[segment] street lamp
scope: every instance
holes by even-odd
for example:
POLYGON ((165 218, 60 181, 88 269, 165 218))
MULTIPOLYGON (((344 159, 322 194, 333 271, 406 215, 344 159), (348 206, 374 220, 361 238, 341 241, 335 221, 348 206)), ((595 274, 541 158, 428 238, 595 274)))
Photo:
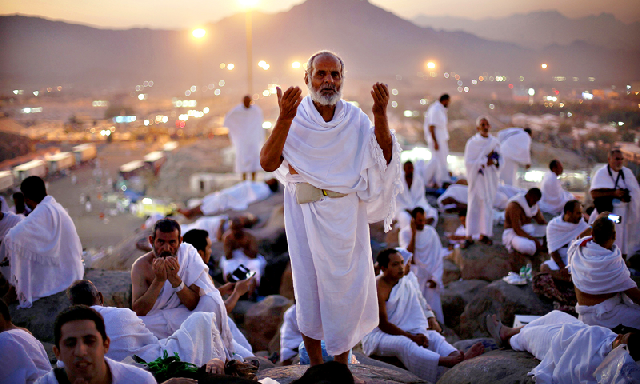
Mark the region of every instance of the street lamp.
POLYGON ((299 69, 301 67, 301 63, 297 61, 296 61, 292 63, 292 68, 295 69, 299 69))
MULTIPOLYGON (((202 85, 203 73, 203 51, 202 53, 203 48, 199 46, 198 53, 197 63, 198 67, 197 79, 202 85)), ((195 28, 191 33, 195 40, 199 43, 203 40, 206 34, 206 30, 202 28, 195 28)), ((190 91, 192 93, 196 92, 196 88, 197 87, 193 86, 190 91)), ((202 91, 199 93, 201 97, 201 95, 202 91)), ((197 44, 200 45, 202 44, 197 44)))
POLYGON ((248 94, 252 96, 252 67, 253 63, 252 54, 252 18, 251 11, 257 4, 257 0, 238 0, 241 5, 246 9, 245 16, 246 38, 247 49, 248 87, 248 94))
POLYGON ((543 69, 547 69, 548 65, 546 63, 542 63, 544 64, 541 64, 541 68, 543 69))

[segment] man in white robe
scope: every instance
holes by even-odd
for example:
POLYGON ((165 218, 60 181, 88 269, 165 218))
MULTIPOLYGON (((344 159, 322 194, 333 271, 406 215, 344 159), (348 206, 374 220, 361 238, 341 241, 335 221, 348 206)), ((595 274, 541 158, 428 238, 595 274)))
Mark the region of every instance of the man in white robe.
POLYGON ((147 384, 157 384, 151 373, 135 366, 118 362, 105 356, 109 349, 110 341, 106 334, 104 321, 101 315, 94 310, 84 305, 70 307, 62 311, 56 318, 54 333, 56 338, 53 350, 58 360, 63 362, 65 368, 56 368, 40 378, 35 384, 82 383, 93 383, 126 384, 132 383, 147 384))
POLYGON ((549 222, 546 229, 548 254, 552 257, 544 263, 553 271, 565 270, 568 266, 568 250, 569 246, 572 241, 590 234, 589 225, 585 222, 581 204, 576 200, 571 200, 564 205, 564 214, 556 217, 549 222))
MULTIPOLYGON (((498 345, 508 343, 513 350, 529 352, 542 362, 528 374, 535 377, 536 384, 550 384, 554 383, 571 384, 581 384, 630 383, 640 379, 640 370, 634 360, 640 359, 640 334, 636 333, 617 334, 606 328, 586 325, 568 314, 560 311, 553 311, 519 328, 510 328, 500 324, 495 315, 487 317, 487 326, 498 345), (606 357, 616 355, 620 352, 628 354, 629 359, 616 359, 613 366, 620 362, 625 364, 626 380, 617 381, 611 376, 599 377, 599 372, 612 364, 612 360, 606 357)), ((624 373, 620 378, 625 377, 624 373)))
POLYGON ((530 128, 507 128, 498 132, 498 139, 500 143, 501 164, 500 165, 500 180, 506 185, 513 185, 516 179, 516 173, 519 166, 523 166, 528 170, 531 164, 531 140, 532 132, 530 128))
POLYGON ((546 231, 546 221, 542 215, 537 204, 541 195, 539 188, 530 188, 527 193, 515 196, 510 199, 505 212, 504 232, 501 240, 509 252, 516 251, 528 256, 532 256, 537 252, 542 250, 543 243, 542 239, 545 235, 546 231), (534 220, 537 224, 533 225, 534 220))
POLYGON ((426 190, 424 181, 418 172, 414 172, 414 167, 411 161, 404 162, 404 190, 396 196, 396 214, 395 218, 398 222, 398 228, 402 229, 410 225, 411 221, 411 212, 414 208, 419 207, 423 208, 428 225, 435 227, 438 220, 438 214, 436 209, 430 206, 426 199, 426 190))
POLYGON ((303 341, 303 337, 298 326, 296 316, 296 304, 294 303, 285 313, 283 323, 280 328, 280 362, 284 365, 290 365, 293 358, 298 355, 299 346, 303 341))
POLYGON ((6 212, 2 211, 4 212, 0 212, 0 244, 8 232, 22 220, 26 217, 21 215, 17 215, 11 212, 7 211, 6 212))
POLYGON ((577 300, 576 311, 579 315, 579 319, 587 324, 613 328, 619 325, 638 328, 640 324, 640 291, 635 282, 631 277, 620 250, 614 243, 616 236, 615 224, 603 212, 593 223, 593 237, 587 237, 579 239, 571 244, 568 251, 569 261, 569 268, 575 288, 577 300))
POLYGON ((74 223, 64 208, 51 196, 47 195, 44 181, 36 176, 30 176, 23 181, 20 187, 25 198, 25 203, 34 210, 24 219, 10 230, 4 238, 2 246, 10 265, 10 275, 5 277, 15 289, 20 308, 29 308, 35 300, 63 291, 74 281, 83 278, 84 268, 82 262, 82 247, 74 223))
POLYGON ((291 260, 299 326, 312 365, 322 364, 321 340, 325 341, 327 352, 339 362, 346 364, 349 350, 378 324, 375 285, 368 223, 384 220, 385 231, 390 230, 395 210, 396 195, 402 190, 400 155, 401 149, 388 125, 386 110, 390 94, 385 84, 376 83, 372 88, 374 127, 366 114, 355 106, 340 99, 345 65, 337 55, 323 50, 310 58, 305 76, 310 95, 302 100, 300 88, 289 88, 284 95, 278 90, 280 114, 274 129, 261 152, 261 163, 265 171, 275 171, 278 178, 285 186, 284 204, 285 226, 291 260))
MULTIPOLYGON (((468 208, 468 188, 467 181, 463 179, 454 184, 449 185, 443 194, 439 196, 437 200, 439 208, 443 211, 454 208, 458 210, 468 208)), ((526 193, 525 189, 515 187, 506 185, 498 185, 493 205, 494 211, 501 210, 505 210, 509 199, 514 196, 521 193, 526 193)))
POLYGON ((248 173, 251 173, 252 180, 255 181, 257 171, 260 170, 260 149, 264 141, 263 116, 261 109, 257 106, 252 104, 251 97, 248 95, 243 97, 243 103, 233 108, 225 117, 224 126, 228 128, 231 141, 235 149, 235 154, 236 158, 235 167, 236 172, 242 174, 243 180, 247 180, 248 173))
POLYGON ((565 203, 576 198, 572 194, 564 190, 558 178, 563 172, 563 167, 560 161, 556 160, 552 160, 549 165, 550 171, 547 171, 543 177, 541 185, 542 198, 539 203, 540 209, 544 212, 554 214, 562 212, 565 203))
POLYGON ((616 223, 616 244, 620 249, 625 258, 634 254, 640 249, 640 236, 636 236, 640 231, 640 187, 636 178, 631 170, 623 166, 624 158, 620 150, 614 148, 608 156, 608 164, 596 172, 592 179, 590 191, 595 207, 589 220, 590 224, 600 212, 610 212, 620 216, 620 223, 616 223))
POLYGON ((417 277, 419 282, 422 294, 434 312, 439 323, 444 324, 444 318, 440 296, 444 290, 444 286, 442 281, 443 271, 443 258, 441 254, 442 245, 439 237, 436 231, 431 227, 426 225, 424 211, 419 207, 412 211, 413 218, 410 226, 402 229, 399 235, 399 243, 400 247, 405 249, 414 255, 411 259, 411 269, 417 277))
POLYGON ((365 336, 362 341, 364 353, 368 355, 387 356, 396 356, 409 371, 428 382, 435 383, 446 367, 452 367, 464 360, 470 359, 483 353, 484 349, 481 343, 474 345, 467 353, 463 354, 448 343, 443 336, 434 331, 428 330, 429 326, 424 310, 420 303, 419 297, 420 293, 412 286, 411 280, 404 276, 404 261, 402 255, 392 249, 381 252, 377 259, 383 274, 377 278, 377 287, 380 322, 379 326, 365 336))
POLYGON ((0 365, 0 384, 26 383, 31 384, 51 370, 51 366, 46 352, 42 344, 25 329, 19 328, 12 324, 10 314, 7 305, 0 299, 0 354, 3 358, 3 362, 0 365))
POLYGON ((141 319, 149 330, 159 339, 167 338, 176 332, 187 318, 194 312, 213 312, 215 316, 215 325, 219 332, 228 357, 234 354, 233 337, 228 325, 227 314, 223 299, 208 274, 208 268, 194 247, 181 241, 179 224, 170 218, 157 221, 149 240, 153 246, 153 250, 135 261, 131 270, 132 286, 132 309, 141 319))
POLYGON ((468 140, 465 147, 464 158, 468 183, 467 236, 470 238, 474 236, 480 236, 482 242, 491 244, 493 232, 493 207, 499 182, 498 178, 500 142, 489 133, 490 125, 487 117, 481 115, 476 122, 478 133, 468 140))
POLYGON ((448 164, 447 157, 449 152, 448 143, 449 136, 448 131, 448 107, 450 102, 450 98, 448 94, 443 94, 438 101, 431 104, 425 116, 424 129, 425 140, 432 155, 430 162, 425 166, 425 181, 430 182, 435 181, 436 186, 441 187, 443 182, 449 180, 448 164))

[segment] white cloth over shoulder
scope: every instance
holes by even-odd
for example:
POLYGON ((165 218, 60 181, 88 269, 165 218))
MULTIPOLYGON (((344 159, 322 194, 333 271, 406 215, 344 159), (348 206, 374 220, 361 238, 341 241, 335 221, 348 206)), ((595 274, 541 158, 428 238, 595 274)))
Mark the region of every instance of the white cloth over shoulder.
POLYGON ((296 304, 293 304, 285 313, 283 323, 280 328, 280 362, 293 358, 298 354, 297 350, 303 341, 302 335, 298 327, 296 317, 296 304))
POLYGON ((519 205, 523 209, 525 214, 528 218, 532 218, 538 214, 539 208, 537 203, 532 206, 529 206, 524 193, 521 193, 509 199, 509 204, 513 202, 519 205))
POLYGON ((493 206, 496 195, 498 184, 498 169, 496 164, 491 165, 487 165, 488 155, 492 152, 498 152, 500 148, 500 143, 496 138, 490 135, 486 138, 478 133, 467 141, 464 153, 464 158, 468 183, 468 207, 466 227, 468 236, 482 234, 490 237, 493 233, 492 223, 493 219, 493 206))
POLYGON ((212 215, 230 209, 236 211, 246 210, 251 203, 263 200, 270 196, 271 192, 267 184, 263 182, 255 182, 246 180, 226 189, 208 195, 203 198, 201 205, 201 211, 206 215, 212 215))
POLYGON ((229 136, 235 149, 236 155, 236 172, 256 172, 261 170, 259 159, 260 150, 264 141, 263 114, 260 108, 254 104, 246 109, 242 103, 235 107, 225 115, 224 125, 229 131, 229 136))
POLYGON ((0 384, 26 383, 31 384, 51 370, 51 366, 46 352, 43 346, 35 337, 21 329, 13 329, 4 332, 0 332, 0 356, 2 356, 2 364, 0 364, 0 384))
POLYGON ((4 217, 0 221, 0 242, 2 242, 7 233, 22 220, 26 217, 21 215, 17 215, 11 212, 3 212, 4 217))
POLYGON ((8 279, 11 284, 15 286, 20 308, 29 308, 35 300, 63 291, 75 281, 83 278, 84 270, 82 263, 82 247, 74 223, 64 208, 51 196, 46 196, 36 207, 31 214, 15 226, 8 232, 3 241, 3 247, 10 261, 11 275, 8 279))
MULTIPOLYGON (((104 358, 108 365, 112 378, 111 384, 128 384, 132 383, 141 384, 156 384, 156 381, 151 373, 135 366, 115 361, 107 357, 104 358)), ((44 376, 39 379, 35 384, 58 384, 58 381, 56 380, 54 371, 52 370, 44 376)))
POLYGON ((425 211, 425 218, 434 218, 433 226, 437 224, 438 213, 436 209, 430 206, 426 199, 426 192, 425 183, 419 172, 413 172, 413 179, 411 188, 409 188, 404 177, 404 171, 402 179, 404 188, 402 192, 397 195, 396 200, 396 218, 399 228, 403 228, 411 223, 411 216, 406 210, 410 211, 417 207, 422 207, 425 211))
POLYGON ((576 240, 580 234, 584 232, 589 226, 583 218, 579 223, 575 224, 564 221, 563 214, 554 218, 548 223, 546 231, 548 246, 548 252, 551 253, 569 244, 572 240, 576 240))
POLYGON ((328 354, 335 355, 348 351, 379 322, 368 224, 384 220, 385 230, 390 230, 396 206, 396 197, 402 190, 400 154, 401 149, 392 132, 393 148, 391 163, 387 164, 368 116, 355 106, 342 100, 337 103, 333 119, 326 123, 307 96, 301 103, 291 126, 283 151, 284 161, 275 174, 285 186, 285 226, 291 259, 296 299, 298 324, 302 333, 317 340, 325 340, 328 354), (309 204, 297 204, 295 196, 295 183, 306 182, 318 188, 348 194, 340 198, 326 198, 309 204), (289 165, 299 173, 295 175, 289 173, 289 165))
POLYGON ((500 155, 522 165, 531 164, 531 136, 521 128, 507 128, 498 132, 498 139, 500 143, 500 155))
POLYGON ((564 190, 557 175, 551 171, 547 171, 543 177, 541 185, 541 190, 542 196, 539 202, 540 209, 544 212, 555 214, 559 213, 563 213, 564 205, 569 201, 576 198, 570 193, 564 190))
POLYGON ((228 325, 226 308, 223 300, 208 274, 208 268, 193 246, 183 242, 179 248, 176 256, 180 267, 178 275, 187 287, 195 285, 200 289, 200 296, 199 303, 193 311, 189 311, 181 302, 177 294, 173 290, 170 282, 166 280, 154 305, 146 316, 140 316, 148 329, 159 339, 167 338, 177 331, 185 320, 194 312, 213 312, 215 316, 215 326, 219 331, 225 350, 229 356, 233 353, 233 336, 228 325))
POLYGON ((572 280, 576 288, 585 293, 595 295, 602 294, 623 292, 637 286, 634 280, 630 278, 630 273, 621 254, 620 249, 614 245, 612 250, 607 249, 595 243, 591 237, 585 237, 573 242, 570 246, 568 251, 569 263, 569 269, 572 276, 572 280))

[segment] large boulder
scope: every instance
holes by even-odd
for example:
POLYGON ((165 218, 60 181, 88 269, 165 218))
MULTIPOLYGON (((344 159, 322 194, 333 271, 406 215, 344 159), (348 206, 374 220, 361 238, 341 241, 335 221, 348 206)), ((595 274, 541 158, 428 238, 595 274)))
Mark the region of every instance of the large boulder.
MULTIPOLYGON (((31 308, 18 309, 16 304, 9 305, 9 308, 13 323, 18 326, 26 328, 39 340, 43 342, 54 343, 54 320, 57 314, 69 306, 70 302, 65 292, 61 292, 54 295, 38 299, 33 303, 31 308)), ((125 271, 108 271, 92 269, 86 269, 84 278, 92 281, 103 294, 105 301, 105 306, 127 307, 131 308, 131 284, 130 273, 125 271)))
POLYGON ((244 328, 247 332, 247 339, 252 346, 254 351, 263 351, 268 350, 270 342, 276 335, 283 320, 284 312, 291 306, 291 301, 282 296, 276 295, 272 295, 259 302, 252 305, 244 316, 244 328))
POLYGON ((553 310, 553 304, 544 302, 532 291, 531 284, 521 286, 509 284, 502 280, 498 280, 480 289, 472 301, 466 305, 465 309, 460 318, 459 335, 464 339, 479 337, 484 337, 489 335, 486 329, 485 319, 488 314, 496 314, 504 324, 512 324, 516 314, 525 315, 544 315, 553 310))
POLYGON ((449 260, 445 259, 443 262, 443 284, 446 285, 451 282, 459 280, 461 276, 461 272, 459 267, 453 262, 449 260))
POLYGON ((437 384, 534 384, 533 377, 528 377, 527 373, 540 363, 540 362, 527 352, 518 352, 511 350, 498 350, 489 352, 477 357, 463 362, 450 369, 439 379, 437 384))
POLYGON ((451 328, 457 333, 459 333, 460 315, 464 312, 465 308, 474 298, 479 290, 487 286, 489 283, 483 280, 458 280, 450 283, 445 286, 444 293, 441 294, 441 300, 446 326, 451 328))
POLYGON ((467 280, 483 280, 492 281, 500 279, 508 274, 511 270, 511 258, 512 258, 500 241, 495 240, 496 236, 494 236, 494 245, 489 245, 483 244, 477 241, 469 247, 461 251, 459 264, 462 279, 467 280))
MULTIPOLYGON (((370 384, 384 384, 401 383, 405 384, 416 383, 428 383, 409 372, 397 369, 393 369, 376 365, 360 364, 354 364, 350 366, 351 371, 354 375, 370 384)), ((306 371, 310 367, 307 365, 293 365, 289 366, 273 368, 258 372, 257 379, 270 378, 276 380, 280 384, 288 384, 300 378, 306 371)))

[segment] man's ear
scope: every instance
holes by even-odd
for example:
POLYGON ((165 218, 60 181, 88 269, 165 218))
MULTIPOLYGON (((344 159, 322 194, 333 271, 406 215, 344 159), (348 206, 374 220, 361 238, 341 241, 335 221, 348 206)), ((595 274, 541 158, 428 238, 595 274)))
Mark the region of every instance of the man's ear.
POLYGON ((105 351, 105 355, 108 351, 110 346, 110 339, 107 335, 107 338, 105 339, 103 343, 105 351))
POLYGON ((104 298, 102 293, 101 292, 97 293, 99 294, 99 297, 100 305, 103 305, 104 303, 104 298))
POLYGON ((55 355, 57 360, 60 360, 60 352, 59 348, 57 348, 54 344, 53 349, 53 351, 55 355))
POLYGON ((305 84, 308 85, 309 83, 308 72, 305 72, 304 79, 305 84))
POLYGON ((153 236, 150 235, 148 238, 149 243, 153 246, 154 241, 153 236))

